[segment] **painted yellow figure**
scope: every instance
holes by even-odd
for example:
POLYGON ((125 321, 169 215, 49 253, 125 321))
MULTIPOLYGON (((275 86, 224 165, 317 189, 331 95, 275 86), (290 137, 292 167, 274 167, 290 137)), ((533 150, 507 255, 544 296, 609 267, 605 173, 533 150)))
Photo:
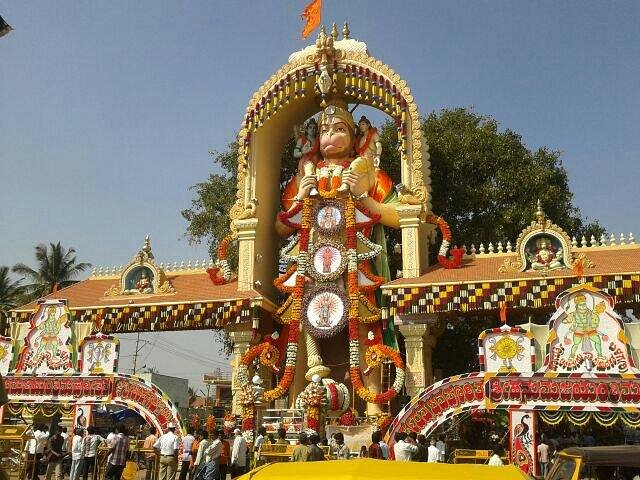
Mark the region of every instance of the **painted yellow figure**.
POLYGON ((56 307, 52 306, 46 309, 44 321, 37 327, 40 332, 39 344, 34 358, 39 359, 41 354, 48 352, 51 352, 52 358, 58 357, 59 336, 62 326, 66 321, 66 315, 61 315, 60 317, 56 317, 56 307))
POLYGON ((585 295, 577 295, 574 300, 575 306, 575 311, 567 315, 567 318, 562 322, 570 325, 570 329, 573 333, 573 342, 570 352, 569 359, 574 359, 578 348, 582 345, 586 338, 596 350, 598 357, 602 358, 602 347, 600 335, 597 330, 600 322, 600 314, 604 311, 606 307, 604 303, 600 303, 592 310, 588 308, 585 295))

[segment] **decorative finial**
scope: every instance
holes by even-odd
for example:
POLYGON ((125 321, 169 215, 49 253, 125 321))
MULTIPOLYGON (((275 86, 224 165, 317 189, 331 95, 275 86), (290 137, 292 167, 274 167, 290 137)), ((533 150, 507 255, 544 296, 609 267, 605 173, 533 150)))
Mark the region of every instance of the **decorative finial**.
POLYGON ((331 36, 336 42, 338 39, 338 32, 337 27, 335 21, 332 26, 331 35, 331 36))
POLYGON ((537 208, 535 214, 535 216, 537 220, 540 224, 544 223, 545 215, 544 210, 543 212, 542 205, 540 199, 538 199, 537 202, 537 208))
POLYGON ((345 39, 349 39, 350 33, 348 22, 345 21, 344 24, 342 32, 343 34, 343 38, 345 39))
POLYGON ((153 258, 153 256, 150 243, 150 237, 151 236, 147 235, 145 237, 144 244, 141 250, 148 258, 153 258))

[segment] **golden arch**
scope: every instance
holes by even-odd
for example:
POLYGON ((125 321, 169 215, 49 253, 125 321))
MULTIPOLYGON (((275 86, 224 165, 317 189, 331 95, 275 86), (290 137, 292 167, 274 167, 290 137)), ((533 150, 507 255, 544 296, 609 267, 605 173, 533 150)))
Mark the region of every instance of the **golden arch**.
POLYGON ((279 180, 281 155, 292 134, 292 127, 319 112, 326 97, 339 98, 348 103, 357 103, 370 106, 390 115, 397 125, 401 165, 401 178, 404 189, 400 196, 402 202, 421 206, 422 214, 430 213, 430 167, 428 149, 422 133, 418 109, 407 83, 389 66, 369 55, 364 43, 347 38, 338 41, 335 29, 330 37, 321 32, 315 44, 295 54, 254 93, 247 107, 238 139, 238 188, 236 200, 229 213, 235 227, 241 229, 244 220, 252 219, 252 246, 243 252, 241 233, 240 270, 248 269, 252 272, 251 279, 259 279, 263 285, 270 284, 274 274, 269 265, 261 265, 260 258, 277 258, 277 244, 273 227, 273 222, 279 209, 279 180), (318 86, 323 73, 331 78, 331 86, 324 96, 318 86), (255 262, 256 251, 260 255, 255 262))

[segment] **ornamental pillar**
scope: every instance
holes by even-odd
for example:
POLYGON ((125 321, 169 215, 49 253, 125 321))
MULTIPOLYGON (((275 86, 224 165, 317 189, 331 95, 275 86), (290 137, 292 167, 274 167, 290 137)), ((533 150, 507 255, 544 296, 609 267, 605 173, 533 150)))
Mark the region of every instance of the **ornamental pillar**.
POLYGON ((251 218, 250 219, 236 220, 234 224, 237 228, 238 232, 238 253, 239 257, 238 272, 238 291, 246 291, 254 288, 255 254, 255 247, 256 231, 259 219, 251 218))
MULTIPOLYGON (((426 387, 426 367, 423 354, 424 338, 428 331, 428 324, 400 324, 399 329, 405 340, 406 360, 406 376, 405 383, 407 394, 413 398, 426 387)), ((433 378, 432 371, 429 376, 433 378)))
POLYGON ((249 349, 253 342, 253 332, 250 330, 244 330, 240 331, 233 331, 229 332, 230 338, 233 343, 232 372, 232 377, 231 386, 233 399, 232 404, 232 414, 241 415, 243 411, 242 406, 240 403, 240 387, 237 383, 236 377, 241 360, 244 355, 249 349))
POLYGON ((403 278, 412 278, 420 276, 421 266, 420 260, 421 258, 421 245, 419 232, 420 230, 420 216, 422 209, 422 205, 403 205, 397 208, 402 238, 402 272, 403 278))

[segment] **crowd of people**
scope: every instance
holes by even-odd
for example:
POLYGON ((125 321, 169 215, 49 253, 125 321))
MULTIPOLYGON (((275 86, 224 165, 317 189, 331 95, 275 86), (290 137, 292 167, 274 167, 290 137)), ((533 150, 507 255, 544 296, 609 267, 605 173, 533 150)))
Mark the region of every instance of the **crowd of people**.
MULTIPOLYGON (((176 424, 169 423, 164 433, 159 436, 154 426, 150 427, 142 446, 144 452, 142 459, 146 469, 145 480, 226 480, 228 474, 235 477, 247 471, 247 444, 239 429, 234 430, 232 438, 227 439, 223 431, 188 430, 186 436, 180 437, 176 434, 176 424), (158 476, 154 478, 156 459, 158 463, 158 476)), ((68 435, 67 427, 59 426, 50 430, 47 425, 33 424, 33 438, 26 443, 27 465, 26 480, 40 480, 43 475, 45 480, 62 480, 68 471, 69 480, 87 480, 90 474, 94 477, 98 452, 101 446, 106 449, 105 480, 120 480, 130 457, 130 439, 128 429, 123 425, 116 425, 105 438, 97 434, 95 427, 77 428, 68 435)))

